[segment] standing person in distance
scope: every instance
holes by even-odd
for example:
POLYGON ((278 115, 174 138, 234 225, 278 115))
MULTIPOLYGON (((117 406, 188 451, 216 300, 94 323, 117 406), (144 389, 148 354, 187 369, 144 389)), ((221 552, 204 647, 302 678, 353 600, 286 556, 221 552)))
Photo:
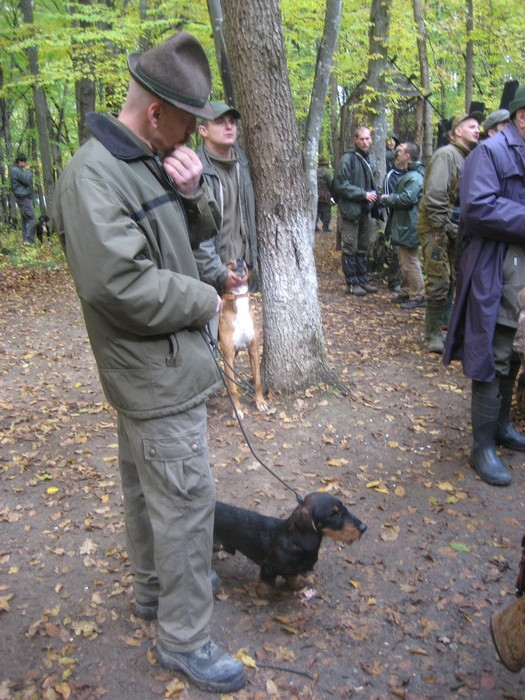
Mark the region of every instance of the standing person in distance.
POLYGON ((33 176, 28 161, 27 156, 23 153, 18 153, 15 159, 15 163, 10 172, 10 186, 20 212, 22 221, 22 238, 23 242, 33 245, 35 241, 36 218, 33 203, 33 176))
POLYGON ((158 620, 157 658, 161 666, 183 672, 194 684, 205 691, 228 693, 241 688, 246 680, 243 664, 215 644, 209 636, 213 605, 211 564, 215 498, 215 487, 208 460, 206 400, 220 385, 217 368, 201 329, 220 311, 221 301, 213 287, 200 281, 192 247, 216 233, 219 216, 211 191, 202 184, 202 164, 186 144, 196 128, 196 117, 213 117, 208 101, 212 77, 204 50, 194 37, 181 31, 154 48, 127 58, 131 79, 124 105, 118 117, 92 113, 87 118, 93 135, 72 158, 61 175, 55 191, 53 216, 76 287, 105 395, 117 412, 120 468, 124 501, 127 550, 134 572, 135 612, 139 617, 158 620))
POLYGON ((510 112, 506 109, 499 109, 489 114, 482 124, 483 134, 483 138, 487 138, 493 136, 504 128, 504 127, 510 120, 510 112))
POLYGON ((425 306, 424 296, 425 292, 425 286, 418 254, 419 239, 416 230, 418 208, 422 193, 424 174, 424 165, 419 161, 420 151, 419 146, 412 142, 405 142, 398 145, 395 163, 397 168, 404 172, 397 182, 394 194, 382 195, 383 202, 392 210, 391 217, 391 236, 392 244, 396 245, 398 251, 400 267, 402 272, 401 297, 406 299, 401 304, 401 308, 412 309, 425 306))
POLYGON ((374 222, 371 215, 373 206, 378 198, 375 183, 375 162, 370 154, 371 136, 369 128, 365 126, 358 126, 354 136, 354 144, 342 156, 334 177, 334 188, 342 220, 342 265, 347 287, 346 292, 357 296, 364 296, 368 293, 377 292, 378 288, 370 283, 368 276, 368 255, 374 232, 374 222))
POLYGON ((456 244, 459 219, 459 183, 461 167, 469 152, 477 145, 479 138, 479 114, 461 114, 452 121, 449 137, 449 143, 439 148, 434 152, 426 169, 422 197, 419 208, 417 227, 417 231, 422 247, 424 266, 427 280, 426 291, 425 338, 429 352, 442 354, 444 346, 443 325, 447 323, 449 310, 452 302, 454 287, 456 244))

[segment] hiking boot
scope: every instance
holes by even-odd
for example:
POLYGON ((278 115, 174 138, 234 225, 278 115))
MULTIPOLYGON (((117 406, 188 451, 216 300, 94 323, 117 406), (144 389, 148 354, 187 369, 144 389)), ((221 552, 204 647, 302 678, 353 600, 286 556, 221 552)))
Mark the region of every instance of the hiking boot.
MULTIPOLYGON (((157 619, 158 609, 158 600, 144 602, 136 601, 134 608, 135 615, 146 621, 157 619)), ((221 586, 221 582, 219 577, 215 570, 212 569, 210 575, 212 590, 212 595, 215 596, 218 592, 221 586)))
POLYGON ((424 299, 414 299, 400 304, 400 307, 404 309, 412 309, 416 308, 425 307, 426 303, 424 299))
POLYGON ((366 282, 359 285, 368 293, 374 293, 378 291, 378 287, 369 283, 370 282, 366 282))
POLYGON ((348 285, 346 291, 347 294, 351 294, 357 296, 366 296, 367 292, 366 291, 362 286, 358 285, 348 285))
POLYGON ((392 299, 392 302, 395 303, 399 304, 408 302, 410 299, 408 295, 400 294, 398 295, 392 299))
POLYGON ((196 686, 205 691, 219 693, 230 693, 240 689, 246 684, 246 673, 242 662, 228 654, 211 640, 199 648, 188 652, 175 652, 164 650, 161 645, 157 642, 156 655, 160 665, 166 669, 181 671, 196 686))

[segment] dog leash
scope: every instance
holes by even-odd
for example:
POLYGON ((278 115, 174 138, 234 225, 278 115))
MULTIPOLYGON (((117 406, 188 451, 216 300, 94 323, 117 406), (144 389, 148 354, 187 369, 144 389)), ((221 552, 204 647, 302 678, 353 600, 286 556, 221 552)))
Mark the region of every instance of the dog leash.
POLYGON ((299 505, 303 503, 303 499, 296 490, 285 481, 268 466, 257 454, 253 448, 247 435, 233 400, 226 381, 226 373, 221 367, 217 359, 219 355, 228 368, 240 381, 232 380, 237 385, 242 388, 248 387, 252 394, 254 389, 251 384, 243 379, 239 373, 228 363, 220 349, 217 341, 211 332, 207 323, 205 329, 201 333, 208 345, 212 356, 220 374, 222 382, 226 390, 228 397, 241 432, 252 455, 259 463, 264 468, 286 488, 290 490, 294 495, 299 505))

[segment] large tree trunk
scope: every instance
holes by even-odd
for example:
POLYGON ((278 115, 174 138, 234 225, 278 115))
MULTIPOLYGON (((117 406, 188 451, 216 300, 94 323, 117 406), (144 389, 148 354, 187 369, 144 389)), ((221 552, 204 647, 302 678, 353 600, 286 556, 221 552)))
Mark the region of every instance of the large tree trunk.
POLYGON ((471 104, 473 96, 473 76, 474 72, 473 68, 474 56, 474 49, 472 37, 473 33, 473 0, 466 0, 466 44, 465 67, 465 110, 468 114, 471 108, 471 104))
MULTIPOLYGON (((421 90, 423 94, 427 99, 430 95, 430 85, 429 68, 427 48, 427 36, 421 0, 413 0, 413 10, 414 18, 417 30, 417 43, 419 58, 421 90)), ((429 161, 433 151, 432 122, 432 116, 431 107, 425 98, 422 104, 422 140, 421 144, 422 160, 425 164, 429 161)))
POLYGON ((333 54, 335 49, 340 24, 342 7, 342 0, 327 0, 323 34, 318 51, 310 106, 306 123, 303 151, 303 161, 307 177, 307 191, 311 221, 311 230, 314 231, 317 211, 317 165, 320 136, 323 116, 325 108, 333 54))
POLYGON ((246 148, 251 164, 256 198, 263 304, 264 351, 262 365, 263 382, 267 388, 284 391, 295 391, 316 383, 334 380, 327 363, 321 321, 315 265, 311 243, 310 220, 307 204, 305 174, 301 158, 301 149, 291 94, 278 0, 253 0, 246 2, 223 0, 228 51, 232 65, 239 108, 242 115, 246 148))

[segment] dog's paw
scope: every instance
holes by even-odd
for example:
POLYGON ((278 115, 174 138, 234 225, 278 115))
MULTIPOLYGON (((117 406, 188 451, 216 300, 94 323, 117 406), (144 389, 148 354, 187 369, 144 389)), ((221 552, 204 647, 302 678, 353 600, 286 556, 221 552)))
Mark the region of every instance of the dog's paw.
POLYGON ((232 411, 232 417, 234 418, 238 418, 239 420, 243 420, 244 418, 244 414, 243 410, 239 407, 236 407, 234 411, 232 411))
POLYGON ((256 397, 255 401, 257 409, 261 412, 265 413, 269 409, 268 405, 265 400, 261 397, 261 398, 256 397))
POLYGON ((256 587, 256 592, 259 598, 265 599, 273 597, 276 593, 275 587, 262 581, 259 581, 256 587))
POLYGON ((306 583, 306 577, 299 575, 295 575, 293 576, 285 577, 285 580, 288 587, 295 591, 300 590, 305 587, 306 583))

